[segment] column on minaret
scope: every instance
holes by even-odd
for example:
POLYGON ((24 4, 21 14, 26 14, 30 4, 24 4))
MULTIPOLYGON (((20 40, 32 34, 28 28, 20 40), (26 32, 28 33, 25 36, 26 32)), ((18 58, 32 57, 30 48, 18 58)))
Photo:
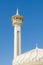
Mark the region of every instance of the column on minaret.
POLYGON ((17 12, 15 16, 12 16, 12 23, 14 27, 14 58, 15 58, 19 55, 21 54, 21 26, 23 22, 23 16, 20 16, 18 13, 18 9, 17 12))
POLYGON ((21 26, 17 25, 15 25, 14 32, 14 57, 16 57, 21 54, 21 26))

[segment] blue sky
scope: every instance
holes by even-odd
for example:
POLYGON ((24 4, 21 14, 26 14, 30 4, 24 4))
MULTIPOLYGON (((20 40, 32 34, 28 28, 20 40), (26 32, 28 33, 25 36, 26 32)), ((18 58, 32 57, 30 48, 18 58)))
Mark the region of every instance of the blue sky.
POLYGON ((11 18, 13 17, 11 16, 16 14, 17 7, 19 10, 19 14, 24 16, 24 19, 22 27, 22 53, 23 53, 36 47, 36 43, 37 43, 39 48, 43 48, 43 0, 0 0, 0 65, 12 65, 13 55, 13 30, 14 28, 13 27, 11 18))

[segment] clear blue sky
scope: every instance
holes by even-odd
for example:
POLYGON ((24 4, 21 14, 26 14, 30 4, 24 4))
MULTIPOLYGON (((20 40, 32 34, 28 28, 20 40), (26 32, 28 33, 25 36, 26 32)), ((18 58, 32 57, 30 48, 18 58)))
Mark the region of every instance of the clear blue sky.
POLYGON ((35 48, 36 44, 37 43, 38 43, 38 47, 41 48, 43 48, 43 0, 0 0, 0 65, 12 65, 13 53, 13 28, 11 19, 12 15, 15 15, 17 7, 19 10, 19 14, 24 16, 24 19, 22 27, 22 51, 23 53, 34 48, 35 48))

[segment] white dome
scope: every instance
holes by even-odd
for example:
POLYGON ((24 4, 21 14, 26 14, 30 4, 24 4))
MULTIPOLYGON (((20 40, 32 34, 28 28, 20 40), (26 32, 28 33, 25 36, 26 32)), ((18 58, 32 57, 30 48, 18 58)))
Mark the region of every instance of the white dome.
POLYGON ((40 62, 38 61, 43 62, 43 49, 41 49, 36 47, 35 49, 29 51, 29 52, 22 54, 18 56, 17 57, 14 62, 14 64, 19 65, 17 64, 27 63, 36 62, 34 61, 40 62))

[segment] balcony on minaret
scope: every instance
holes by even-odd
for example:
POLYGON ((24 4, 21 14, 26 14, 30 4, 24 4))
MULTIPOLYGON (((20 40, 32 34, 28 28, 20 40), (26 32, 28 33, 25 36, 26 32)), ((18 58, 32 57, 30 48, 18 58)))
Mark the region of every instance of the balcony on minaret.
POLYGON ((18 8, 16 14, 17 15, 12 16, 13 24, 13 25, 17 24, 21 25, 23 21, 23 19, 24 17, 19 15, 18 10, 18 8))

